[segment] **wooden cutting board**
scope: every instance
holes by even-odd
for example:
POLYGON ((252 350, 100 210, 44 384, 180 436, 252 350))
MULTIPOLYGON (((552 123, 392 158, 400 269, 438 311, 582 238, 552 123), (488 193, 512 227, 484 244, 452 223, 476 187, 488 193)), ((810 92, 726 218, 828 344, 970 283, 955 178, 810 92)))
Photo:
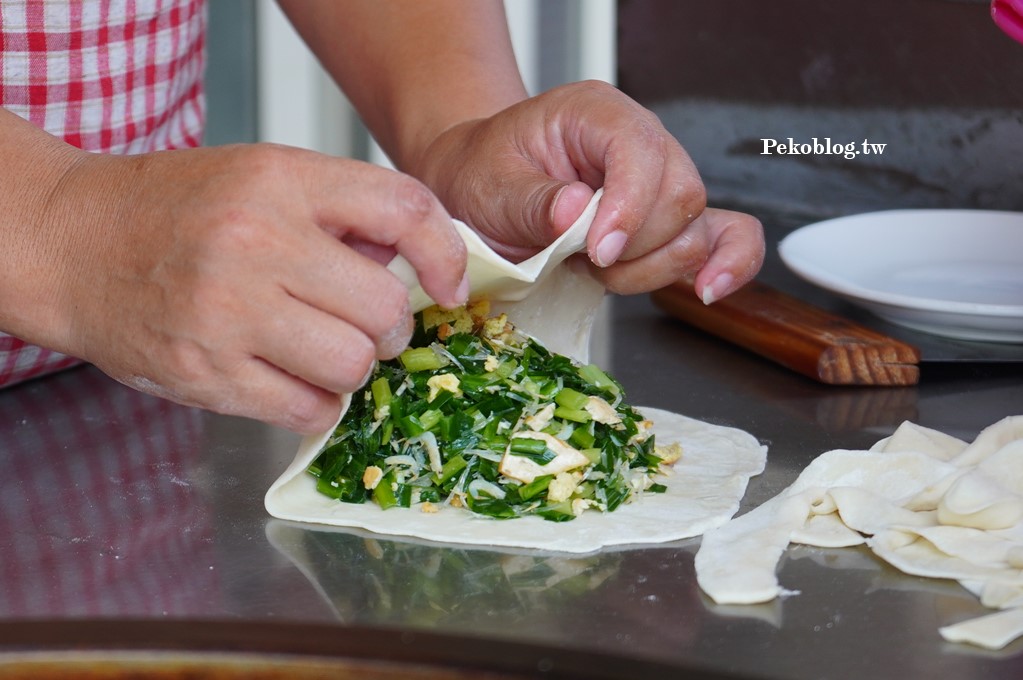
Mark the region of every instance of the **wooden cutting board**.
POLYGON ((884 335, 797 299, 759 282, 752 282, 733 294, 708 306, 696 296, 691 282, 681 281, 650 294, 656 305, 671 315, 707 332, 732 342, 797 372, 826 384, 847 385, 904 386, 917 384, 919 377, 920 352, 914 346, 884 335))

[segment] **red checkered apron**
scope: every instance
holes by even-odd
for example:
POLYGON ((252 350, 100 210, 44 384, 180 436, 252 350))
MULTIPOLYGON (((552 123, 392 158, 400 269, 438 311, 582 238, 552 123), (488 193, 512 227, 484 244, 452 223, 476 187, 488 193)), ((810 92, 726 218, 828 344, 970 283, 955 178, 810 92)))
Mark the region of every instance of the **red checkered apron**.
MULTIPOLYGON (((94 152, 129 154, 199 146, 206 112, 202 88, 206 18, 205 0, 0 0, 0 105, 75 146, 94 152)), ((79 363, 77 359, 29 344, 0 332, 0 388, 79 363)))

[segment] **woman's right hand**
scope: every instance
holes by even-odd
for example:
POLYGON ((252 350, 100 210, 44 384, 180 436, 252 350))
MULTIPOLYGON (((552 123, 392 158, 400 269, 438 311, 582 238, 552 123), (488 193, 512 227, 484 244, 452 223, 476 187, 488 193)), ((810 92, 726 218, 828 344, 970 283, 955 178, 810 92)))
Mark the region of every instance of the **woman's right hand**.
POLYGON ((468 292, 465 249, 444 209, 430 191, 411 177, 359 162, 273 145, 244 145, 119 157, 76 153, 58 183, 43 193, 32 229, 12 229, 21 242, 12 252, 21 272, 35 267, 34 284, 45 289, 44 304, 0 316, 16 320, 8 331, 29 341, 89 360, 119 381, 146 392, 218 412, 252 417, 302 433, 320 432, 333 424, 340 411, 339 393, 354 391, 365 381, 376 359, 394 357, 406 346, 413 328, 406 287, 364 251, 399 252, 414 266, 425 290, 442 305, 464 304, 468 292))

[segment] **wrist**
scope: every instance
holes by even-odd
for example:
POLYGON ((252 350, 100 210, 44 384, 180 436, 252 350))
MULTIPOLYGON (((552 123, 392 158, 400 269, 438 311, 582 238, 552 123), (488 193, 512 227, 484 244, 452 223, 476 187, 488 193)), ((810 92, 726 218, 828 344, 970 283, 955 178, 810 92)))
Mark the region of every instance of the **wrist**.
POLYGON ((57 349, 61 324, 56 283, 63 268, 62 237, 48 216, 60 201, 69 176, 85 154, 19 120, 9 127, 6 120, 0 134, 0 143, 5 161, 0 190, 0 204, 4 213, 0 220, 0 230, 5 246, 0 257, 0 329, 27 341, 57 349))
POLYGON ((502 111, 528 97, 516 72, 515 77, 504 84, 490 83, 476 88, 466 84, 447 96, 425 93, 421 96, 410 97, 406 107, 408 111, 397 114, 393 128, 397 130, 396 139, 391 148, 387 149, 399 169, 425 181, 424 169, 432 164, 431 156, 448 147, 457 139, 463 144, 472 136, 466 133, 502 111), (416 104, 423 101, 433 102, 434 106, 432 111, 425 112, 416 104))

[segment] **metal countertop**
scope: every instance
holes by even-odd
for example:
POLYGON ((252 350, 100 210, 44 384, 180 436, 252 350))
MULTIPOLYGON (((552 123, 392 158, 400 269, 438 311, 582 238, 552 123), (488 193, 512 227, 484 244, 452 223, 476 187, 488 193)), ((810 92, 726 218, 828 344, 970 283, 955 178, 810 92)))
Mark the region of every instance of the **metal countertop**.
MULTIPOLYGON (((708 677, 822 678, 1023 677, 1023 639, 996 653, 941 641, 937 628, 986 611, 956 583, 908 577, 883 564, 864 549, 789 548, 780 565, 781 583, 803 594, 753 608, 712 605, 696 586, 693 559, 699 540, 577 557, 523 554, 413 543, 274 520, 263 511, 263 493, 294 455, 298 437, 251 421, 208 414, 136 393, 87 366, 0 392, 0 661, 11 650, 53 649, 63 636, 80 649, 101 638, 105 624, 121 637, 187 647, 190 625, 278 639, 273 651, 298 651, 303 640, 337 634, 339 649, 371 632, 430 645, 433 657, 454 663, 480 652, 521 656, 514 669, 552 677, 591 652, 605 661, 588 671, 592 677, 651 677, 693 671, 708 677)), ((918 387, 850 388, 820 385, 667 318, 643 296, 613 299, 601 322, 594 355, 622 381, 632 403, 659 407, 749 431, 769 446, 767 471, 751 481, 743 511, 775 495, 817 454, 832 448, 866 448, 906 419, 970 440, 984 427, 1007 415, 1023 413, 1023 364, 926 364, 918 387)), ((791 289, 800 287, 770 261, 764 276, 791 289)))

